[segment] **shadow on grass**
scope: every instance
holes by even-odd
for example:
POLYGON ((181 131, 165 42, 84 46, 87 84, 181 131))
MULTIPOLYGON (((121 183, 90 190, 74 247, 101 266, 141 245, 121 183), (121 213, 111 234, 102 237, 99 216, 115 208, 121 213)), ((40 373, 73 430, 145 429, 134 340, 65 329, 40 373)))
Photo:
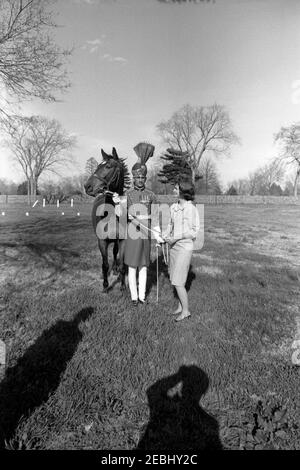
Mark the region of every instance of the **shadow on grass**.
POLYGON ((147 393, 150 412, 150 419, 146 430, 143 436, 138 443, 137 450, 222 450, 222 445, 219 436, 219 426, 217 420, 204 411, 199 404, 200 399, 207 391, 209 384, 209 380, 205 372, 196 366, 192 365, 190 366, 181 366, 177 373, 158 381, 147 389, 147 393), (180 386, 181 384, 181 392, 171 390, 180 386))
POLYGON ((52 393, 56 390, 59 385, 62 373, 65 371, 68 363, 72 358, 82 338, 82 334, 78 327, 81 321, 86 321, 91 315, 94 310, 90 307, 82 310, 70 321, 65 321, 61 320, 42 334, 31 347, 30 346, 14 367, 8 369, 5 377, 0 385, 0 449, 5 449, 5 441, 8 443, 13 437, 15 431, 21 418, 26 417, 37 407, 44 403, 52 393))
MULTIPOLYGON (((157 282, 157 261, 156 256, 153 261, 151 261, 148 269, 147 280, 146 293, 147 297, 151 291, 153 286, 156 286, 157 282)), ((158 275, 160 276, 161 274, 169 281, 168 265, 165 264, 164 259, 162 253, 158 257, 158 275)), ((193 270, 193 266, 191 263, 189 270, 187 280, 185 285, 187 292, 191 289, 191 286, 196 277, 196 276, 193 270)), ((178 299, 177 293, 175 288, 173 288, 174 298, 178 299)))
MULTIPOLYGON (((146 296, 146 298, 151 291, 153 286, 156 286, 157 282, 157 260, 156 255, 155 257, 150 263, 147 274, 146 296)), ((162 254, 159 254, 158 259, 158 272, 160 276, 162 273, 165 278, 169 279, 168 270, 168 266, 165 264, 164 259, 162 254)))

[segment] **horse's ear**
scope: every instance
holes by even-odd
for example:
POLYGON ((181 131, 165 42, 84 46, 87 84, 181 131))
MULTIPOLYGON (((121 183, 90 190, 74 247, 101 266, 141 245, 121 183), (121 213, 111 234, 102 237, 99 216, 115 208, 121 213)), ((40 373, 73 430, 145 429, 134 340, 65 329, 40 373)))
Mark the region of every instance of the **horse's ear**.
POLYGON ((116 150, 114 146, 112 149, 112 155, 115 160, 119 160, 119 158, 116 150))
POLYGON ((101 149, 101 153, 104 160, 106 160, 110 158, 111 157, 107 154, 105 152, 103 149, 101 149))

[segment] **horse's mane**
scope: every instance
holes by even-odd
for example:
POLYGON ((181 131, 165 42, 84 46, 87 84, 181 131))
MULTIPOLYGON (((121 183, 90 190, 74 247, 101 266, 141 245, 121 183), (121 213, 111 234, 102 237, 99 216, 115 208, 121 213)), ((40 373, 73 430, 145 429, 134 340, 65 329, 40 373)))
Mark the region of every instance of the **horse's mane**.
POLYGON ((127 189, 129 189, 131 186, 131 181, 130 172, 129 172, 127 164, 124 162, 128 159, 123 158, 119 158, 119 160, 121 164, 123 169, 124 185, 124 190, 127 189))

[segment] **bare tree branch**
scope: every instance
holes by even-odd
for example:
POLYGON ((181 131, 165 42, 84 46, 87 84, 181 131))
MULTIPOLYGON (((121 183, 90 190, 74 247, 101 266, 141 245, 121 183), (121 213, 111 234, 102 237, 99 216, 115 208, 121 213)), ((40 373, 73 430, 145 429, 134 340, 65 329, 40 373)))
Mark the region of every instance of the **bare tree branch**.
POLYGON ((282 127, 278 133, 274 135, 274 140, 278 143, 280 148, 279 159, 288 165, 290 165, 295 169, 294 192, 294 196, 297 197, 297 190, 298 184, 300 177, 300 123, 295 123, 288 127, 282 127))
MULTIPOLYGON (((65 50, 56 45, 50 33, 56 26, 53 20, 53 15, 46 8, 54 1, 50 0, 0 0, 0 81, 9 95, 24 100, 36 97, 43 100, 52 101, 57 100, 57 93, 63 92, 68 89, 70 85, 65 67, 67 57, 71 54, 71 50, 65 50)), ((0 113, 4 111, 0 109, 0 113)))
POLYGON ((5 122, 5 126, 8 136, 5 142, 8 148, 11 150, 15 160, 19 163, 26 177, 30 184, 30 194, 35 196, 39 177, 47 171, 54 171, 59 166, 73 161, 73 157, 69 152, 76 144, 76 138, 66 133, 59 122, 54 119, 49 119, 42 116, 33 116, 29 117, 19 116, 15 116, 10 120, 5 122))
POLYGON ((168 121, 164 121, 158 124, 157 129, 164 143, 171 147, 177 148, 184 152, 188 152, 190 156, 189 162, 195 174, 199 168, 201 160, 205 152, 211 152, 214 156, 225 155, 229 155, 230 149, 233 144, 237 144, 240 141, 233 131, 231 122, 228 114, 224 107, 216 104, 206 107, 193 107, 187 104, 174 114, 168 121))

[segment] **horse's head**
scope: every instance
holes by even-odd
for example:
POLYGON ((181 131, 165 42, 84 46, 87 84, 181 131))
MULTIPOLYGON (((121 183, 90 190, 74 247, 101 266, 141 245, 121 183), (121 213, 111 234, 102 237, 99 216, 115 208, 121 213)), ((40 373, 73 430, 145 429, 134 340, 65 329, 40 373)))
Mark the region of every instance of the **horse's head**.
POLYGON ((103 160, 98 166, 93 175, 91 175, 85 185, 86 193, 91 196, 96 196, 107 191, 116 192, 121 195, 123 194, 124 186, 128 186, 129 174, 128 169, 123 159, 119 157, 114 146, 111 155, 108 154, 101 149, 103 160))

